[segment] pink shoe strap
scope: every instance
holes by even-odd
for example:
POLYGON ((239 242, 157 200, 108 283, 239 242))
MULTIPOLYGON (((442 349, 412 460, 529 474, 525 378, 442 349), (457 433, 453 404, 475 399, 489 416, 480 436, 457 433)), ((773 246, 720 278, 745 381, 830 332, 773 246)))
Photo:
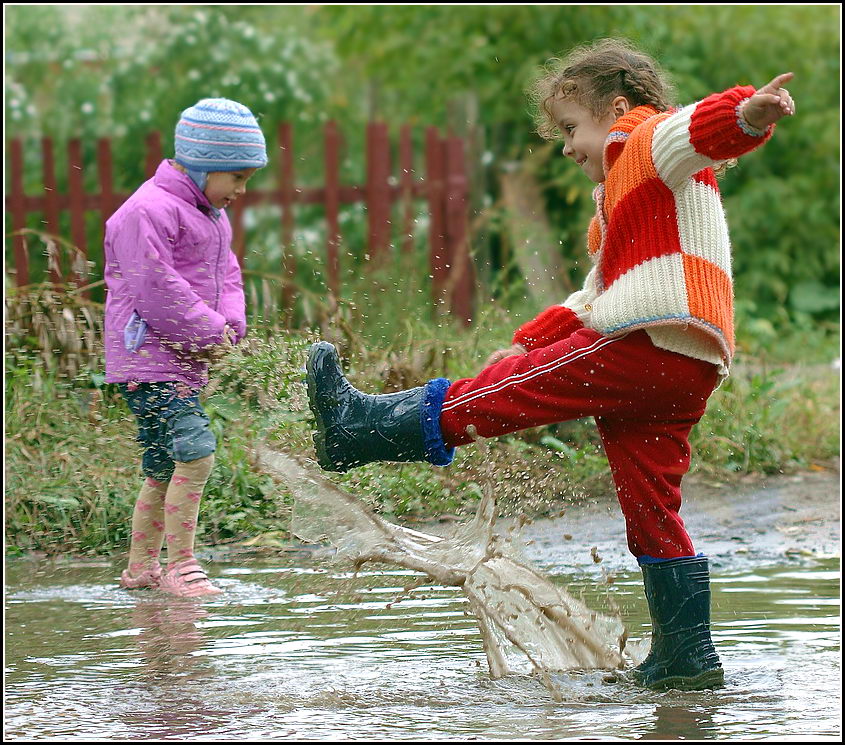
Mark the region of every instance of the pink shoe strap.
POLYGON ((208 579, 206 574, 195 559, 189 559, 184 562, 173 567, 186 582, 195 582, 208 579))

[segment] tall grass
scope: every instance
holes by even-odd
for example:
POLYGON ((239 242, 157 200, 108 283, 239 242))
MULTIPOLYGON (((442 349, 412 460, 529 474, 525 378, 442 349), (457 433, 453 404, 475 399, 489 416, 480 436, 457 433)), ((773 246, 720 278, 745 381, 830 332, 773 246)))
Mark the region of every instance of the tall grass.
MULTIPOLYGON (((286 536, 292 497, 257 468, 251 452, 260 439, 305 456, 311 453, 312 423, 306 401, 303 367, 307 346, 320 336, 338 344, 351 381, 363 391, 374 393, 410 387, 442 375, 454 379, 475 374, 492 350, 509 344, 513 329, 536 309, 508 311, 489 300, 480 303, 476 324, 468 332, 428 304, 425 285, 409 258, 401 289, 386 271, 348 285, 348 299, 325 305, 309 323, 312 331, 286 331, 277 318, 253 319, 249 339, 216 365, 203 400, 218 439, 217 461, 202 503, 198 540, 209 543, 286 536)), ((102 383, 101 320, 96 304, 83 304, 46 288, 32 288, 25 293, 7 294, 6 417, 6 540, 8 549, 82 553, 107 553, 126 548, 132 509, 141 480, 134 419, 114 387, 102 383)), ((772 365, 745 359, 711 398, 705 417, 693 431, 693 471, 724 481, 743 473, 774 473, 825 464, 839 452, 839 376, 830 366, 772 365)), ((499 483, 499 504, 505 512, 535 514, 557 509, 573 500, 613 496, 612 484, 594 423, 586 420, 529 430, 492 441, 488 450, 499 483)), ((485 466, 478 447, 462 447, 454 464, 442 470, 423 464, 371 464, 333 478, 384 512, 409 519, 471 511, 480 495, 485 466)), ((837 342, 814 342, 834 357, 837 342)))

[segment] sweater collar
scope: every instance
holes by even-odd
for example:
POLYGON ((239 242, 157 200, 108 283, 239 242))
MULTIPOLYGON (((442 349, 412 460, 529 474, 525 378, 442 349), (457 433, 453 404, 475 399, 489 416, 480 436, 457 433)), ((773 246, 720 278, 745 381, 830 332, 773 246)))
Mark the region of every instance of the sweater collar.
POLYGON ((616 120, 609 132, 605 142, 603 157, 605 174, 607 174, 618 158, 624 148, 625 142, 636 127, 660 112, 652 106, 645 105, 632 108, 628 113, 616 120))

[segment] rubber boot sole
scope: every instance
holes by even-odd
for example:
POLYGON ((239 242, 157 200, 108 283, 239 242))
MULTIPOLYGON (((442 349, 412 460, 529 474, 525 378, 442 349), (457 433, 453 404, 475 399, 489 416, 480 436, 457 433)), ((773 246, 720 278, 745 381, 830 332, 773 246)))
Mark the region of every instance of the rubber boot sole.
POLYGON ((639 683, 652 690, 659 690, 672 689, 690 691, 720 688, 724 686, 724 672, 722 668, 706 671, 696 676, 692 677, 675 676, 666 678, 646 684, 642 682, 639 683))
POLYGON ((317 403, 317 385, 316 374, 313 368, 310 354, 306 363, 306 381, 310 408, 316 419, 317 431, 313 433, 312 438, 318 462, 323 470, 338 472, 345 471, 334 464, 329 457, 326 447, 325 436, 326 426, 317 403))

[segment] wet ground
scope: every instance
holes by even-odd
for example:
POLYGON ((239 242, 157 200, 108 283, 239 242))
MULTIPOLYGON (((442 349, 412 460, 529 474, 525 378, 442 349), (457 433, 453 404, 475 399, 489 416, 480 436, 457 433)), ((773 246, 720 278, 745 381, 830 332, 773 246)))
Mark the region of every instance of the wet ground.
MULTIPOLYGON (((404 587, 421 578, 410 571, 371 567, 357 576, 306 551, 261 558, 209 552, 207 566, 226 593, 206 602, 176 600, 152 591, 130 593, 116 588, 120 560, 96 562, 17 560, 6 563, 5 735, 7 739, 122 740, 320 739, 330 740, 589 739, 841 739, 840 519, 838 473, 823 472, 747 484, 735 490, 689 483, 683 515, 699 549, 713 561, 713 635, 726 671, 726 688, 707 692, 651 692, 623 683, 606 683, 599 671, 555 676, 564 701, 555 704, 540 681, 526 674, 491 681, 475 621, 466 615, 466 601, 457 589, 425 585, 397 603, 404 587)), ((633 637, 646 635, 648 619, 638 570, 623 545, 621 516, 610 502, 572 508, 561 518, 524 527, 525 555, 597 610, 619 609, 633 637)))

